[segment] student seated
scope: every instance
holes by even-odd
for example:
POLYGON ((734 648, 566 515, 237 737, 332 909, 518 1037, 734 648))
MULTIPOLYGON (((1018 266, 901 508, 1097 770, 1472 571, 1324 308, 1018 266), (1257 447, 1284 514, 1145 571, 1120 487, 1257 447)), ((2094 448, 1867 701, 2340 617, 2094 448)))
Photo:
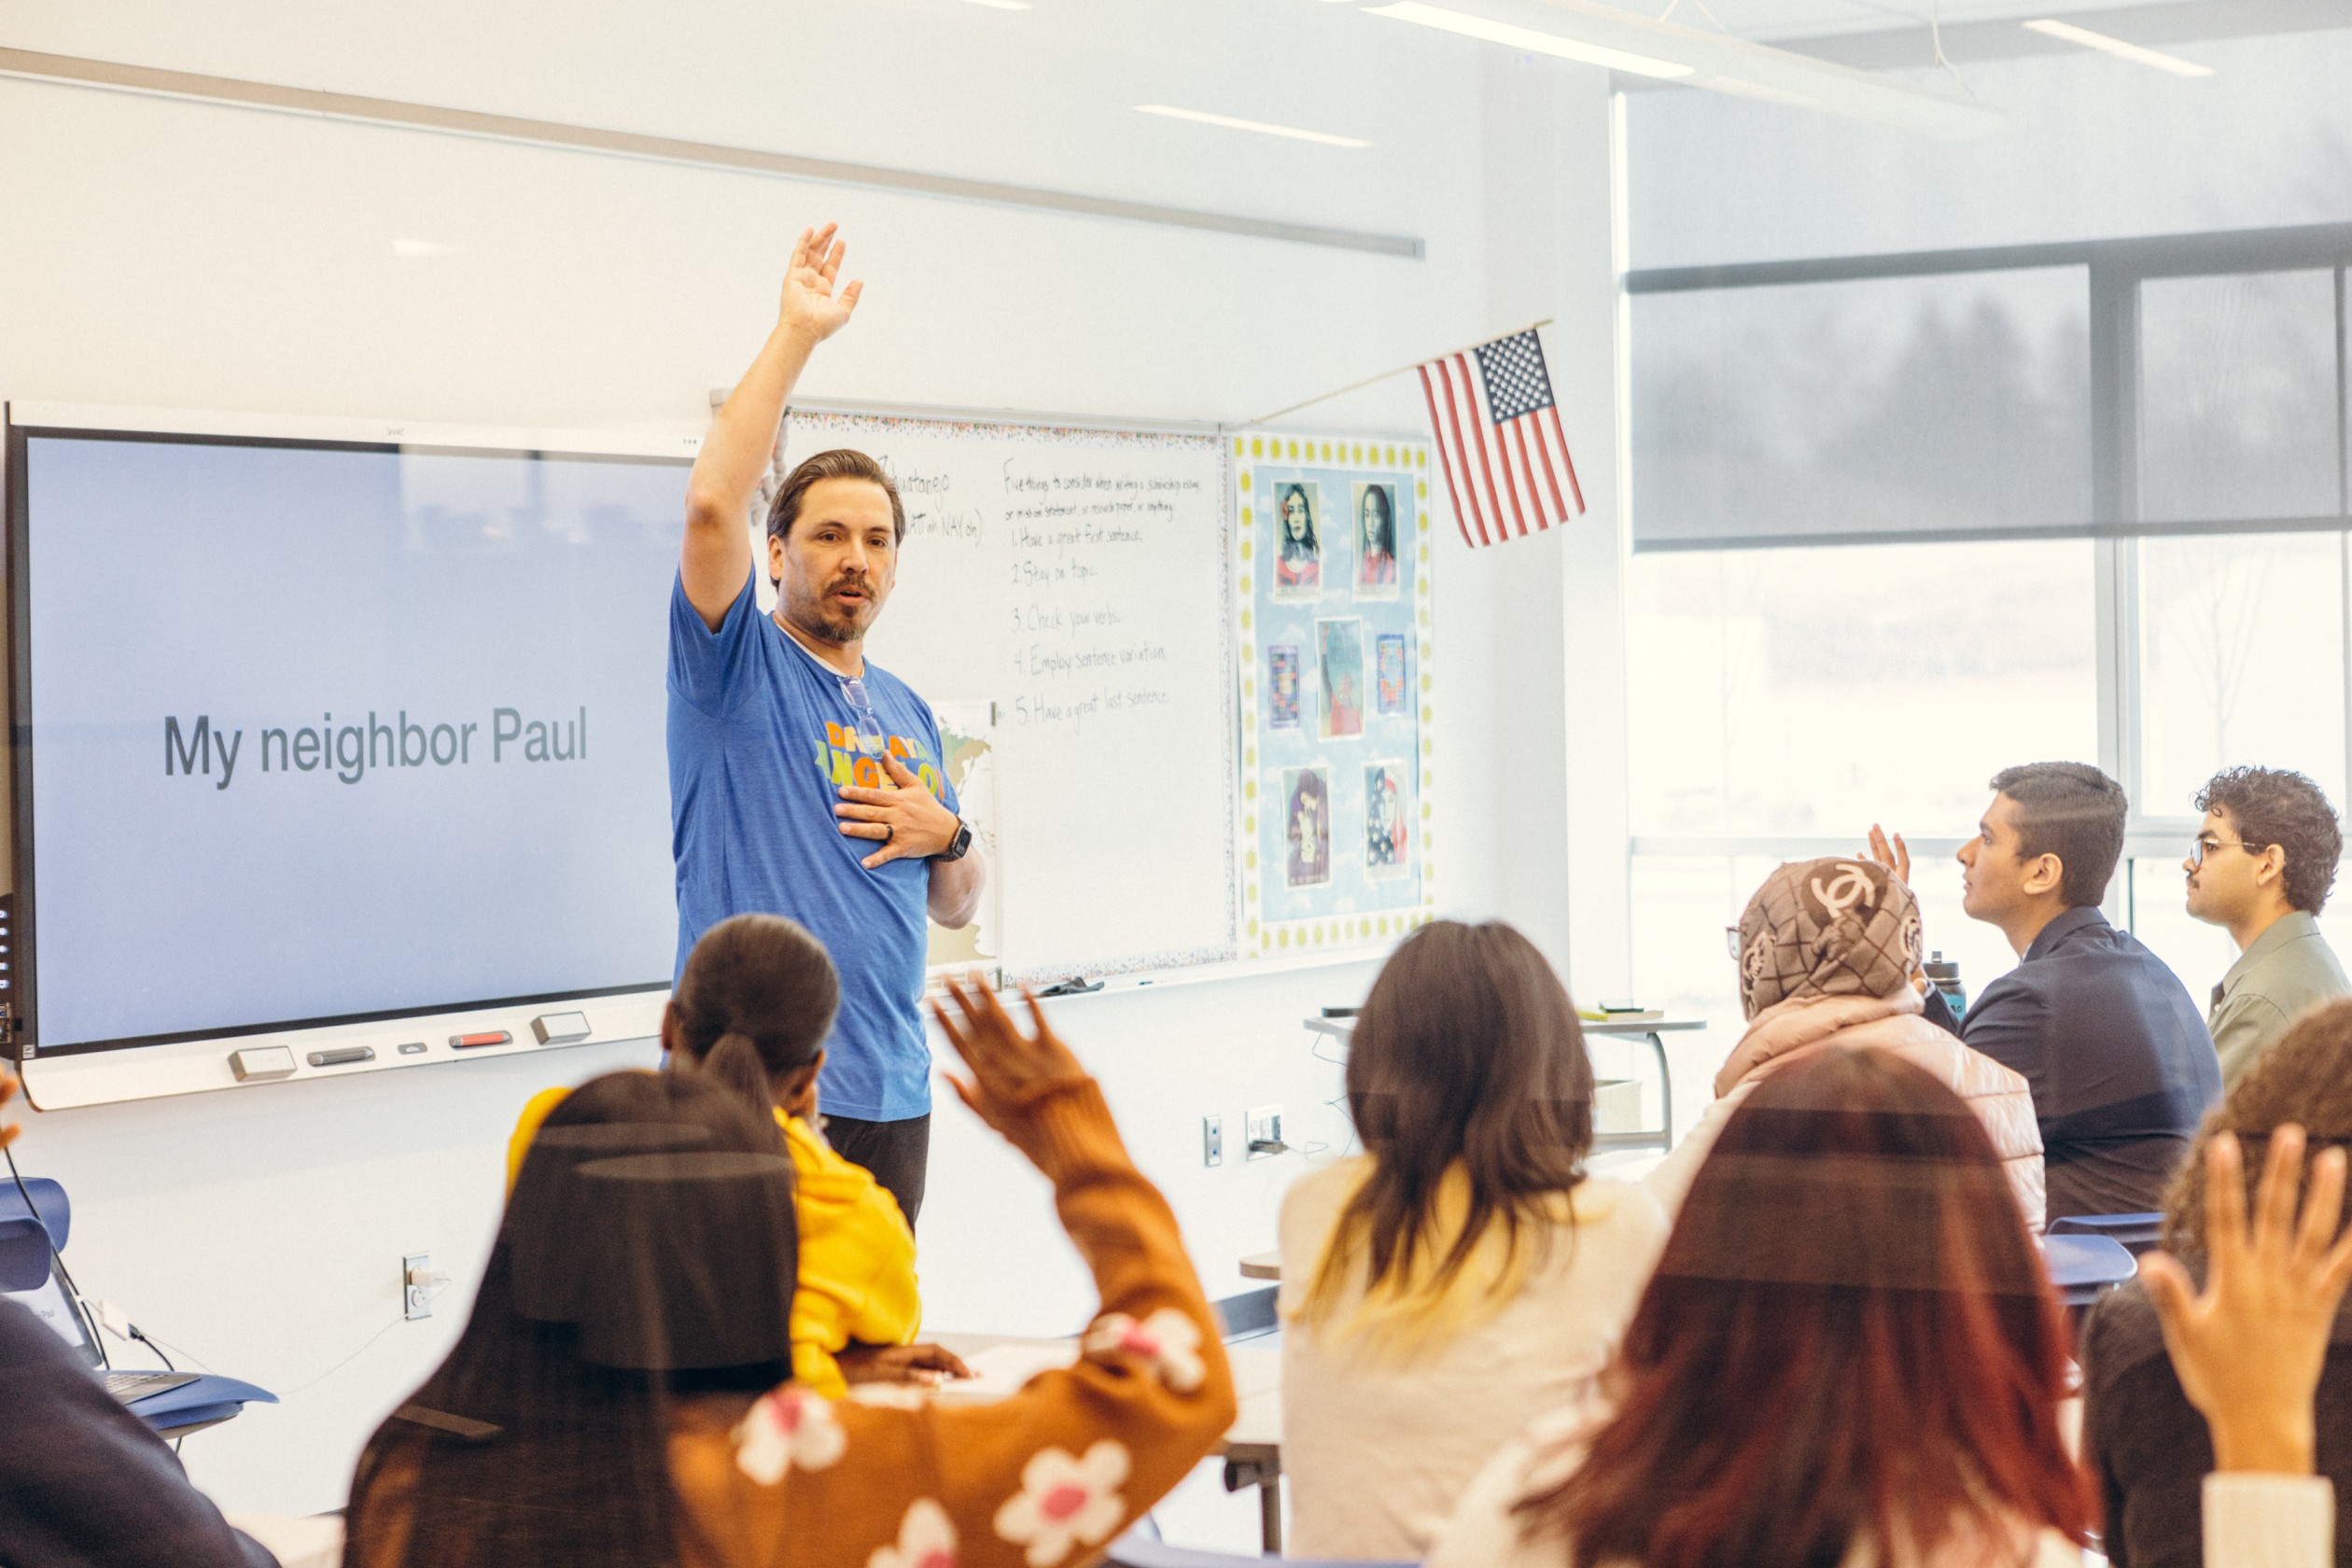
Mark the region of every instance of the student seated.
MULTIPOLYGON (((191 1485, 174 1449, 111 1394, 47 1323, 19 1302, 0 1300, 0 1561, 18 1568, 277 1568, 276 1560, 255 1540, 231 1528, 214 1504, 191 1485)), ((0 1069, 0 1104, 12 1098, 18 1085, 12 1074, 0 1069)), ((0 1146, 13 1141, 19 1128, 0 1121, 0 1146)))
POLYGON ((1166 1202, 1133 1167, 1098 1088, 1031 1001, 1037 1032, 1027 1035, 986 991, 950 987, 959 1017, 941 1022, 972 1076, 949 1079, 960 1098, 1048 1177, 1067 1233, 1095 1275, 1103 1308, 1084 1335, 1082 1357, 995 1404, 941 1407, 922 1389, 879 1388, 836 1403, 789 1381, 795 1214, 784 1141, 775 1123, 704 1075, 619 1072, 592 1081, 554 1108, 527 1155, 468 1323, 445 1362, 375 1434, 362 1453, 349 1505, 349 1568, 729 1568, 776 1564, 1045 1568, 1085 1561, 1181 1479, 1230 1425, 1236 1407, 1225 1353, 1166 1202))
MULTIPOLYGON (((684 1071, 735 1059, 734 1082, 758 1105, 772 1105, 794 1167, 800 1290, 793 1306, 794 1378, 826 1397, 839 1397, 849 1380, 912 1380, 965 1371, 951 1352, 913 1343, 920 1320, 913 1235, 892 1197, 867 1171, 834 1154, 818 1129, 818 1080, 839 995, 833 966, 821 945, 802 927, 778 916, 754 914, 722 920, 695 944, 660 1026, 667 1067, 684 1071)), ((554 1087, 530 1100, 510 1142, 508 1180, 511 1190, 539 1126, 570 1091, 554 1087)))
POLYGON ((2341 830, 2324 793, 2297 772, 2238 767, 2216 775, 2195 800, 2205 818, 2185 866, 2187 913, 2228 931, 2242 955, 2212 990, 2209 1022, 2225 1089, 2234 1085, 2304 1008, 2352 993, 2352 984, 2316 923, 2335 878, 2344 846, 2341 830))
POLYGON ((1427 1568, 1759 1568, 1774 1564, 1905 1564, 1909 1568, 2079 1568, 2096 1498, 2088 1476, 2067 1454, 2057 1414, 2071 1371, 2060 1312, 1983 1124, 1951 1089, 1892 1052, 1828 1047, 1764 1078, 1730 1115, 1694 1182, 1605 1385, 1610 1408, 1561 1408, 1505 1448, 1475 1481, 1427 1568))
MULTIPOLYGON (((2215 1459, 2205 1426, 2167 1357, 2151 1281, 2143 1277, 2103 1297, 2087 1321, 2083 1341, 2085 1381, 2084 1450, 2105 1491, 2107 1551, 2118 1568, 2192 1568, 2199 1561, 2200 1488, 2215 1459)), ((2208 1253, 2208 1193, 2205 1169, 2215 1141, 2229 1135, 2261 1152, 2282 1126, 2301 1125, 2314 1141, 2338 1144, 2352 1138, 2352 1001, 2342 1001, 2301 1016, 2234 1086, 2201 1132, 2195 1151, 2166 1196, 2164 1247, 2202 1276, 2208 1253)), ((2352 1480, 2352 1314, 2339 1314, 2329 1337, 2317 1386, 2317 1450, 2322 1471, 2340 1487, 2352 1480)), ((2352 1541, 2340 1560, 2352 1568, 2352 1541)))
MULTIPOLYGON (((2135 937, 2109 925, 2098 908, 2121 854, 2127 805, 2123 791, 2096 768, 2068 762, 2009 767, 1991 779, 1995 794, 1973 838, 1960 848, 1965 913, 1999 928, 2021 959, 2016 968, 1989 984, 1955 1028, 1939 996, 1928 998, 1928 1016, 1954 1029, 1969 1046, 2024 1075, 2031 1088, 2042 1136, 2049 1218, 2154 1210, 2203 1113, 2219 1096, 2219 1070, 2206 1025, 2177 977, 2135 937)), ((1890 847, 1873 828, 1873 850, 1906 881, 1910 865, 1897 837, 1890 847)))
POLYGON ((1875 862, 1830 858, 1779 866, 1751 898, 1735 931, 1743 1008, 1750 1025, 1715 1077, 1716 1101, 1645 1184, 1673 1211, 1729 1114, 1761 1079, 1827 1045, 1888 1050, 1927 1071, 1960 1096, 1984 1123, 2027 1225, 2037 1233, 2043 1225, 2044 1179, 2041 1140, 2025 1079, 1925 1020, 1916 975, 1923 974, 1919 907, 1909 887, 1875 862))
POLYGON ((1573 1004, 1543 956, 1512 927, 1438 921, 1404 941, 1384 967, 1356 1021, 1345 1080, 1365 1153, 1299 1178, 1282 1203, 1283 1470, 1292 1489, 1291 1551, 1309 1557, 1411 1558, 1426 1550, 1467 1483, 1498 1445, 1540 1411, 1577 1398, 1606 1363, 1665 1236, 1666 1218, 1641 1188, 1584 1173, 1591 1138, 1592 1073, 1573 1004))

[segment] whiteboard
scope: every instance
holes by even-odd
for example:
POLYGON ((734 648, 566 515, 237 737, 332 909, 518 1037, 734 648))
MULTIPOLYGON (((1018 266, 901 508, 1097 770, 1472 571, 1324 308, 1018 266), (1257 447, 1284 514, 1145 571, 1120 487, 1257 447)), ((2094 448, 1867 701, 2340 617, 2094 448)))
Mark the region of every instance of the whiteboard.
POLYGON ((868 638, 867 654, 933 705, 993 703, 1001 964, 1009 979, 1094 976, 1229 960, 1238 955, 1236 726, 1232 545, 1225 443, 1215 437, 792 411, 784 422, 782 466, 845 445, 869 453, 894 477, 908 514, 897 585, 868 638))

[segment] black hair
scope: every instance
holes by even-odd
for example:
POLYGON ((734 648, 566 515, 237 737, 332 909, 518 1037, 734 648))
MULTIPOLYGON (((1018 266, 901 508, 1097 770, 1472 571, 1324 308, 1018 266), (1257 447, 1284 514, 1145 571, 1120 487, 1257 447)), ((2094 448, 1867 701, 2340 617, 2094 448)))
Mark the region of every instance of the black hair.
POLYGON ((772 1109, 773 1080, 816 1059, 830 1033, 839 1002, 838 974, 823 945, 800 924, 771 913, 733 916, 707 930, 693 949, 670 1000, 675 1067, 700 1071, 727 1084, 757 1109, 772 1109))
POLYGON ((2060 762, 2026 764, 2006 768, 1993 777, 1989 787, 2014 802, 2022 859, 2053 853, 2061 861, 2061 893, 2068 907, 2094 906, 2101 903, 2122 850, 2128 802, 2122 788, 2094 765, 2060 762))
POLYGON ((2245 766, 2218 772, 2198 794, 2193 805, 2200 813, 2217 809, 2225 812, 2249 852, 2257 853, 2275 846, 2284 849, 2283 892, 2291 907, 2316 915, 2325 907, 2343 853, 2343 835, 2338 819, 2321 790, 2306 776, 2293 771, 2245 766))
POLYGON ((1313 506, 1302 483, 1294 483, 1282 485, 1278 493, 1277 525, 1277 542, 1280 550, 1284 555, 1315 553, 1319 549, 1313 506), (1305 512, 1306 529, 1302 538, 1295 542, 1290 537, 1287 523, 1288 498, 1296 496, 1305 512))
MULTIPOLYGON (((465 1329, 444 1361, 368 1440, 352 1482, 344 1562, 365 1568, 644 1568, 679 1562, 679 1513, 667 1460, 672 1410, 679 1399, 714 1396, 748 1409, 754 1395, 790 1379, 788 1333, 774 1360, 688 1371, 624 1370, 582 1352, 593 1330, 525 1307, 536 1260, 563 1253, 567 1242, 548 1222, 560 1209, 537 1200, 590 1160, 604 1169, 651 1153, 766 1158, 789 1172, 780 1130, 725 1086, 693 1076, 624 1071, 592 1080, 553 1109, 525 1162, 465 1329)), ((717 1306, 724 1317, 781 1322, 789 1313, 791 1280, 778 1278, 777 1248, 717 1247, 705 1239, 693 1246, 695 1278, 681 1284, 637 1280, 640 1295, 681 1288, 717 1306)), ((775 1183, 762 1218, 779 1247, 793 1244, 789 1177, 775 1183)), ((608 1293, 630 1291, 627 1277, 596 1281, 608 1293)), ((630 1365, 678 1365, 658 1357, 637 1357, 630 1365)))

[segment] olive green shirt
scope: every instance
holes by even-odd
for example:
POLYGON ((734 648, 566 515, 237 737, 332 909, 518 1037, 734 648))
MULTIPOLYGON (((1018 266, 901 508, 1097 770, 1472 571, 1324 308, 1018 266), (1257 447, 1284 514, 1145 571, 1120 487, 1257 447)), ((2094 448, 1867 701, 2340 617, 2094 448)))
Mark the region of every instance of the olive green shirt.
POLYGON ((2233 1086, 2303 1009, 2352 993, 2352 985, 2310 913, 2292 911, 2271 925, 2247 947, 2213 990, 2209 1025, 2219 1057, 2224 1089, 2233 1086))

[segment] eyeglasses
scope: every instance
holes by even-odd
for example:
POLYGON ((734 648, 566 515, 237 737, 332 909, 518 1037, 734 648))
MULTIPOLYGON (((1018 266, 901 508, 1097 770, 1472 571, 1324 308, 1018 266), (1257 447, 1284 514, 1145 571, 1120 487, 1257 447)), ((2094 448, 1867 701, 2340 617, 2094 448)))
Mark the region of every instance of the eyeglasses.
POLYGON ((860 737, 861 751, 879 757, 887 749, 886 735, 872 706, 862 679, 855 678, 838 678, 843 695, 853 710, 855 729, 860 737))
POLYGON ((2230 847, 2251 848, 2245 841, 2222 841, 2204 835, 2200 835, 2192 841, 2188 857, 2191 867, 2201 867, 2207 855, 2214 850, 2230 847))

